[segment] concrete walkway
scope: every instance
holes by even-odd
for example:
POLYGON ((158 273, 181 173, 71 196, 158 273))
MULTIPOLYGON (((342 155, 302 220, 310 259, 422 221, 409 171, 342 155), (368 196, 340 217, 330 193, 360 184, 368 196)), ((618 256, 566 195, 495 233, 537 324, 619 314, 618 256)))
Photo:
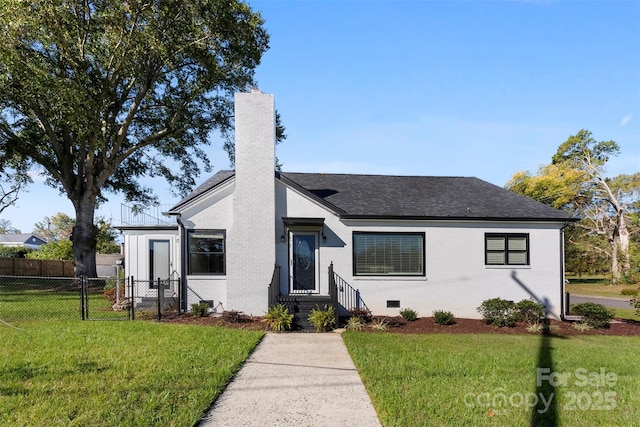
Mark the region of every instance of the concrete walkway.
POLYGON ((381 426, 379 420, 339 333, 292 333, 280 334, 268 333, 202 421, 200 426, 330 426, 338 425, 353 426, 381 426))

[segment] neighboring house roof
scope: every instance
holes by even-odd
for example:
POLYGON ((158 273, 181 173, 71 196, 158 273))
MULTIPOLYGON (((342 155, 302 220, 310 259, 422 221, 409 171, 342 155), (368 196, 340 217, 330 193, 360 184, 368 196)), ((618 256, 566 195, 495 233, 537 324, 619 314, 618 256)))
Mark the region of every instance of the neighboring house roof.
MULTIPOLYGON (((474 177, 391 176, 377 175, 298 173, 276 172, 276 178, 306 194, 311 198, 323 204, 343 218, 434 219, 455 219, 536 220, 572 221, 576 219, 563 212, 536 201, 474 177)), ((182 206, 225 182, 234 176, 234 171, 220 171, 202 184, 170 210, 178 213, 182 206)))
POLYGON ((38 237, 33 234, 0 234, 0 245, 8 245, 6 246, 15 245, 24 245, 26 244, 38 246, 46 243, 45 240, 38 237))

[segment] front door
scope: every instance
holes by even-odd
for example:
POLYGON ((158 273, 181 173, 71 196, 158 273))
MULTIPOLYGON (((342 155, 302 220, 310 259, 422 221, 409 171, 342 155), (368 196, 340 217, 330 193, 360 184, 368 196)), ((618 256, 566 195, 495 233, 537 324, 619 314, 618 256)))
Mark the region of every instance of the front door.
POLYGON ((291 293, 317 293, 318 269, 317 255, 318 253, 318 232, 298 232, 292 231, 290 241, 290 251, 291 293))
MULTIPOLYGON (((157 282, 158 278, 164 281, 168 280, 170 275, 170 240, 150 240, 149 252, 149 262, 150 260, 149 271, 150 275, 149 278, 151 283, 150 287, 153 289, 157 287, 157 282)), ((168 287, 165 282, 165 288, 168 287)))

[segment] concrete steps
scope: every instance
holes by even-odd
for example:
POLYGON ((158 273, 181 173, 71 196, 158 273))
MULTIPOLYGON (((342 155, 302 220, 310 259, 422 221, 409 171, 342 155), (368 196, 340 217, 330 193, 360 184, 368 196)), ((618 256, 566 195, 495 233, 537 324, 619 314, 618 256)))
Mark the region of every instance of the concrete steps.
POLYGON ((282 304, 289 309, 289 312, 294 314, 293 327, 294 330, 306 330, 313 331, 315 329, 308 320, 308 317, 312 310, 317 307, 324 309, 325 305, 331 306, 332 304, 330 296, 322 295, 283 295, 276 298, 276 302, 282 304))

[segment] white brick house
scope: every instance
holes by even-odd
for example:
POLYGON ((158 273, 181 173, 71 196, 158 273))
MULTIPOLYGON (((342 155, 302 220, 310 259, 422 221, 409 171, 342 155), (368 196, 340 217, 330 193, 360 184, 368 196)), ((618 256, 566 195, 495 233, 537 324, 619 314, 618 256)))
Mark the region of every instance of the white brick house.
POLYGON ((345 310, 361 302, 344 299, 350 288, 359 289, 359 295, 375 315, 397 315, 400 308, 411 308, 428 317, 435 310, 448 310, 458 317, 479 318, 476 308, 486 299, 500 297, 516 301, 530 297, 530 292, 546 302, 552 314, 560 318, 563 308, 563 229, 572 218, 566 214, 476 178, 292 173, 274 171, 275 112, 273 96, 257 92, 236 94, 236 171, 219 171, 168 212, 178 219, 178 225, 118 227, 124 232, 127 274, 144 279, 171 274, 181 277, 185 287, 180 293, 183 310, 200 299, 211 300, 224 308, 262 316, 276 295, 280 298, 306 298, 324 302, 332 292, 345 310), (329 273, 330 265, 339 278, 329 273), (276 281, 269 291, 273 276, 276 281))

